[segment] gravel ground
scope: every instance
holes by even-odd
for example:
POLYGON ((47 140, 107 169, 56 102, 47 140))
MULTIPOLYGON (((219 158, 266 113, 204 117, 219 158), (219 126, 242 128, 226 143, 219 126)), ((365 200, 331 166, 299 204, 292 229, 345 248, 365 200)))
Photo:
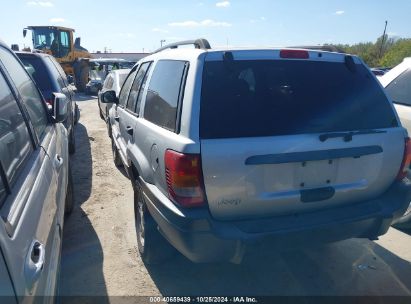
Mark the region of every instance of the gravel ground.
POLYGON ((411 296, 411 235, 391 228, 379 241, 373 242, 366 240, 350 240, 328 245, 321 248, 278 252, 260 246, 249 251, 241 265, 227 264, 193 264, 178 254, 164 265, 146 266, 141 260, 137 251, 134 223, 133 196, 131 184, 123 171, 116 168, 113 163, 110 144, 105 123, 99 118, 97 100, 78 95, 78 102, 81 112, 80 121, 76 128, 76 152, 72 158, 75 189, 75 208, 73 214, 66 220, 64 231, 60 290, 61 295, 102 296, 147 296, 162 295, 166 296, 211 295, 247 295, 251 296, 274 295, 377 295, 411 296))

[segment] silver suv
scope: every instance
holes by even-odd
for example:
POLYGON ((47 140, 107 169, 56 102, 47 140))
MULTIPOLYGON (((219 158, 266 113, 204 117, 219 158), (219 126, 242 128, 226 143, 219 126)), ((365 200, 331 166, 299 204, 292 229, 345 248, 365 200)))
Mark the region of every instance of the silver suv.
POLYGON ((344 54, 302 49, 232 49, 212 50, 207 41, 199 39, 170 45, 143 59, 132 69, 117 99, 114 92, 106 91, 102 100, 119 104, 112 109, 113 151, 117 164, 124 163, 135 188, 135 213, 138 244, 141 256, 147 264, 163 260, 168 243, 194 262, 227 261, 240 262, 247 244, 257 240, 276 243, 330 242, 351 238, 375 239, 386 232, 393 220, 405 212, 410 200, 410 183, 405 176, 411 159, 410 143, 392 105, 374 76, 359 58, 344 54), (177 48, 188 43, 194 44, 195 49, 177 48))
POLYGON ((53 109, 54 115, 49 114, 49 110, 39 90, 15 54, 0 41, 0 216, 0 292, 1 302, 19 302, 30 303, 36 300, 35 296, 55 296, 57 288, 64 217, 64 213, 70 213, 73 207, 72 185, 69 164, 68 137, 67 132, 62 122, 67 118, 67 100, 65 95, 57 92, 54 97, 53 109))

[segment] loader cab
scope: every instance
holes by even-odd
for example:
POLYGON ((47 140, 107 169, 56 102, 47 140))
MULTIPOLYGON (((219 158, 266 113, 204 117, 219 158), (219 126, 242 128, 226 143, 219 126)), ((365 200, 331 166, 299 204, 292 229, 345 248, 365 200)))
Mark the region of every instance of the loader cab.
POLYGON ((23 36, 26 36, 27 30, 31 30, 32 34, 33 48, 47 53, 52 55, 57 58, 63 58, 68 56, 72 50, 73 42, 73 29, 58 27, 43 26, 45 27, 29 27, 23 30, 23 36))

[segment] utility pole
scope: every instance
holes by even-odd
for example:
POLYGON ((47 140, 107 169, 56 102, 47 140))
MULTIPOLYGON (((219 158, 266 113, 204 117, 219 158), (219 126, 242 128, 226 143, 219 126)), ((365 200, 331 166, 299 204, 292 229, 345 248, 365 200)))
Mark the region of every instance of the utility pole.
POLYGON ((163 43, 164 43, 167 41, 163 39, 161 40, 160 41, 161 46, 160 47, 164 46, 163 45, 163 43))
POLYGON ((381 42, 381 44, 379 52, 379 59, 381 59, 383 46, 384 44, 386 32, 388 21, 385 21, 385 26, 381 42))

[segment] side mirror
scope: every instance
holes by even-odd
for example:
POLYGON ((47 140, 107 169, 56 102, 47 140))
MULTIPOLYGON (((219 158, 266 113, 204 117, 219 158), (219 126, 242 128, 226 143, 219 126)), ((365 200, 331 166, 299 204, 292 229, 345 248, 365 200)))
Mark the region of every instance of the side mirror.
POLYGON ((61 93, 53 93, 53 107, 52 111, 54 120, 57 123, 64 122, 68 115, 67 107, 68 103, 67 96, 61 93))
POLYGON ((79 47, 81 43, 81 41, 80 37, 77 37, 75 40, 74 46, 75 45, 77 47, 79 47))
POLYGON ((102 103, 111 103, 118 104, 119 102, 119 100, 116 95, 116 92, 112 90, 111 90, 103 93, 101 97, 102 97, 101 100, 102 103))
POLYGON ((72 75, 68 75, 67 78, 67 80, 69 84, 73 84, 74 83, 74 79, 72 75))
POLYGON ((27 29, 25 29, 27 28, 23 29, 23 37, 26 37, 27 33, 27 29))

